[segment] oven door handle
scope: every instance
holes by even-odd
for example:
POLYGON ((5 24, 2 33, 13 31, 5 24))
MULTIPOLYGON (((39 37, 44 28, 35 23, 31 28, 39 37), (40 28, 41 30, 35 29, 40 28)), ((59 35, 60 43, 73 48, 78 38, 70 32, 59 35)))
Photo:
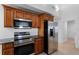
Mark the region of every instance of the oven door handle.
POLYGON ((34 43, 34 41, 30 41, 32 42, 26 42, 15 44, 15 41, 14 43, 14 47, 17 47, 29 44, 34 43))

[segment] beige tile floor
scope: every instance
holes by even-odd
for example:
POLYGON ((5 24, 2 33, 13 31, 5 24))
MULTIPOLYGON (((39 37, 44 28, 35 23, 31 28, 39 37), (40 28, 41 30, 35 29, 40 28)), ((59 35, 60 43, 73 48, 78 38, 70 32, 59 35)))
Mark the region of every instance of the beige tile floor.
MULTIPOLYGON (((75 48, 75 46, 74 39, 69 39, 65 42, 60 44, 58 44, 58 51, 55 52, 50 55, 79 55, 79 49, 77 48, 75 48)), ((45 53, 41 53, 40 55, 47 55, 45 53)))

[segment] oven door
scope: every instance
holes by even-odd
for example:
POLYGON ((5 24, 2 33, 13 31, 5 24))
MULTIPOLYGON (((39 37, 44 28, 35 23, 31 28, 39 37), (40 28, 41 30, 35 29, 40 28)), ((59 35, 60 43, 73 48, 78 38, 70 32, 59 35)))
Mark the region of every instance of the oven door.
POLYGON ((34 53, 34 43, 30 43, 30 44, 19 46, 14 48, 14 54, 17 55, 28 55, 34 53))
POLYGON ((14 28, 31 28, 32 26, 32 21, 28 20, 30 21, 25 20, 27 21, 23 20, 14 20, 14 28))

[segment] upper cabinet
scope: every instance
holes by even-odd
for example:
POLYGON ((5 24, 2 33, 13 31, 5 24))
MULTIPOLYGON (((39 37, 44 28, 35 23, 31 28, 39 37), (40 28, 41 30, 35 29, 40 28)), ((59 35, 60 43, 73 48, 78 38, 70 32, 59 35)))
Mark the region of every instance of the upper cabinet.
POLYGON ((14 9, 4 6, 4 27, 13 27, 13 16, 14 18, 13 13, 14 15, 13 10, 14 9))
POLYGON ((44 29, 43 27, 44 27, 43 21, 44 23, 44 20, 49 20, 53 21, 53 19, 54 17, 48 14, 46 14, 44 13, 39 15, 34 13, 24 11, 20 9, 14 8, 7 6, 4 5, 4 27, 13 27, 14 25, 14 18, 21 18, 25 20, 32 20, 32 27, 35 28, 39 28, 40 29, 40 33, 39 31, 40 35, 44 36, 43 35, 44 29))
POLYGON ((26 12, 24 12, 24 19, 32 20, 32 13, 26 12))
POLYGON ((55 17, 49 14, 44 14, 46 13, 42 14, 41 15, 43 19, 44 20, 48 20, 53 21, 54 18, 55 17))
POLYGON ((24 17, 24 12, 21 10, 15 9, 14 12, 14 18, 24 18, 23 15, 24 17))
POLYGON ((38 35, 39 33, 39 37, 44 37, 44 20, 53 21, 53 19, 54 17, 48 14, 43 13, 45 14, 41 14, 39 15, 40 21, 40 25, 38 35))
POLYGON ((33 14, 32 17, 32 27, 35 28, 39 28, 40 26, 40 22, 39 15, 35 14, 33 14))

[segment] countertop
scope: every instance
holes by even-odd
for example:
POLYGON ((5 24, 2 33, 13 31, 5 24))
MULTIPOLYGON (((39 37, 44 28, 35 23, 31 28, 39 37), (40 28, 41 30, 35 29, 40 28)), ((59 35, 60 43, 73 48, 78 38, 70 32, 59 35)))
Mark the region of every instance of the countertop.
MULTIPOLYGON (((14 38, 7 38, 3 39, 0 39, 0 44, 12 42, 14 42, 14 38)), ((29 36, 29 37, 34 39, 39 37, 37 36, 39 35, 33 35, 29 36)))
POLYGON ((3 39, 0 39, 0 44, 12 42, 14 42, 14 38, 7 38, 3 39))

